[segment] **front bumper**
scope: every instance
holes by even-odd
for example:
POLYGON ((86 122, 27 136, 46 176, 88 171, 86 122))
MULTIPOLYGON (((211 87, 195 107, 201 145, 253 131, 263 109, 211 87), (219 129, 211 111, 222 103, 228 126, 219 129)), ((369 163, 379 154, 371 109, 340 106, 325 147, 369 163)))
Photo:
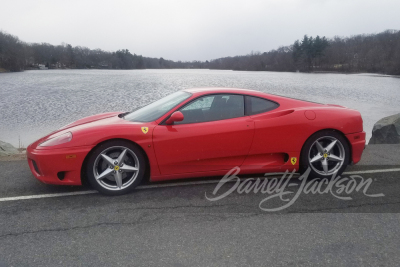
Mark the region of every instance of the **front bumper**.
POLYGON ((47 149, 36 149, 29 146, 27 149, 27 157, 29 166, 32 173, 37 179, 46 184, 69 185, 81 185, 81 169, 84 159, 92 148, 93 147, 77 147, 69 148, 47 149))
POLYGON ((358 163, 361 159, 362 154, 366 144, 366 139, 365 141, 366 135, 367 134, 363 131, 364 132, 355 133, 346 135, 347 138, 351 146, 351 152, 352 157, 351 160, 353 164, 354 164, 358 163))

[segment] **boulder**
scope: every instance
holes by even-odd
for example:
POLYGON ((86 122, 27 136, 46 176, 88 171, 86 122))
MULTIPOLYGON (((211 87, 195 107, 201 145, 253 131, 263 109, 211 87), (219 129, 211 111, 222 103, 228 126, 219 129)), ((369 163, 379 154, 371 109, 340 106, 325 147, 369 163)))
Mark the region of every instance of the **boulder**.
POLYGON ((383 118, 376 123, 374 125, 372 132, 372 136, 369 142, 369 144, 400 144, 400 113, 394 115, 383 118))
POLYGON ((10 144, 2 141, 0 141, 0 156, 7 156, 12 155, 19 154, 19 151, 14 147, 10 144))

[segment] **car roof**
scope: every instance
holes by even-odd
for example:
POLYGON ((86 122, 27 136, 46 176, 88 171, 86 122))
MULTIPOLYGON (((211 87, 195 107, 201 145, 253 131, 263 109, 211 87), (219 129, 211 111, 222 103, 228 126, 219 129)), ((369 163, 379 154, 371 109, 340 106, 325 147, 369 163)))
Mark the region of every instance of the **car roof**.
POLYGON ((235 88, 215 87, 207 87, 205 88, 194 88, 186 89, 182 90, 193 94, 200 95, 214 93, 233 93, 240 94, 259 95, 269 95, 262 92, 254 90, 246 89, 235 88))
POLYGON ((250 95, 268 99, 277 102, 281 104, 284 102, 296 106, 323 106, 324 104, 312 102, 306 100, 296 99, 288 97, 266 93, 255 90, 236 88, 214 87, 208 87, 204 88, 193 88, 181 90, 183 91, 191 93, 196 96, 199 96, 209 94, 225 93, 238 94, 250 95))

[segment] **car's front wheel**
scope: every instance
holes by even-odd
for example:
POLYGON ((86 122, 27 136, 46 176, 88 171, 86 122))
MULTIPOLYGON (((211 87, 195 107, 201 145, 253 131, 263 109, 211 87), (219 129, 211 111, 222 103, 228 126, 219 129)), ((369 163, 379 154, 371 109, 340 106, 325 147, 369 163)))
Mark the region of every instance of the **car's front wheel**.
POLYGON ((321 178, 329 178, 340 175, 346 168, 350 160, 350 150, 347 142, 341 134, 332 130, 326 130, 315 133, 307 140, 302 150, 300 162, 301 172, 303 172, 308 168, 312 169, 310 171, 309 177, 314 178, 316 177, 321 178))
POLYGON ((142 151, 135 145, 127 141, 119 140, 112 140, 114 141, 105 142, 94 149, 88 159, 86 171, 89 183, 97 190, 101 193, 109 195, 120 195, 125 194, 133 190, 141 181, 144 175, 146 162, 142 151))

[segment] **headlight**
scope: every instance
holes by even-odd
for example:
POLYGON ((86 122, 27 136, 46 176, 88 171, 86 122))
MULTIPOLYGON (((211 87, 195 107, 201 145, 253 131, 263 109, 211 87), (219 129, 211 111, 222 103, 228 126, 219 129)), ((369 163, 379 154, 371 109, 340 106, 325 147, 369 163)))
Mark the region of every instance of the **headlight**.
POLYGON ((72 134, 70 131, 59 136, 51 138, 52 139, 47 140, 39 145, 39 146, 44 147, 59 145, 65 143, 66 143, 72 140, 72 134))

